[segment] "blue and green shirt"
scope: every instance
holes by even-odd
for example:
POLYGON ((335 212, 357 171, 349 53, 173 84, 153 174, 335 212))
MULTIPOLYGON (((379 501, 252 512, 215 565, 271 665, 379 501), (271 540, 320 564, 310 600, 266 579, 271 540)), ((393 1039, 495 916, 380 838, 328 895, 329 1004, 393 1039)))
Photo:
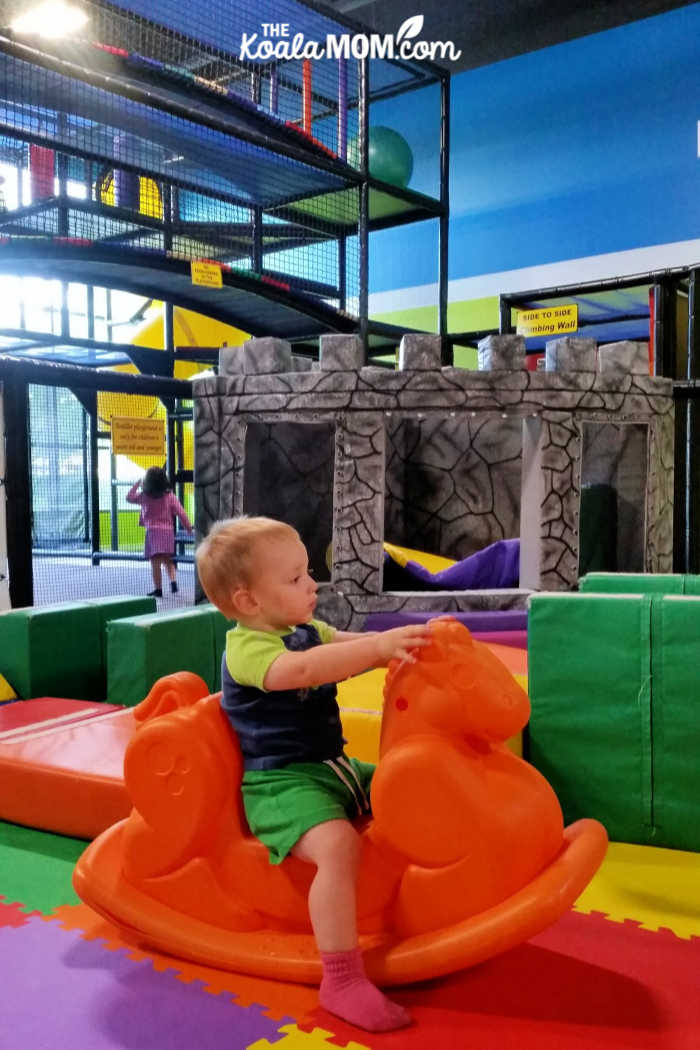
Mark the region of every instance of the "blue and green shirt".
POLYGON ((277 632, 258 631, 239 625, 228 632, 222 670, 222 707, 239 738, 246 770, 278 769, 292 762, 313 762, 336 758, 343 753, 344 742, 334 683, 298 690, 266 691, 263 685, 266 673, 276 658, 285 651, 302 651, 333 640, 336 630, 318 619, 277 632))

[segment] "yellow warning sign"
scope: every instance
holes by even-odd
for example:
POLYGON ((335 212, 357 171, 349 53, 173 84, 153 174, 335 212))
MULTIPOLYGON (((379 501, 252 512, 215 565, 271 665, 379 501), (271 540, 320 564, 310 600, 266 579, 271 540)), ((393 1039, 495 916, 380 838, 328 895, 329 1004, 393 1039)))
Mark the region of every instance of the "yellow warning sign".
POLYGON ((191 279, 193 284, 207 287, 220 288, 223 286, 222 272, 220 265, 214 262, 193 260, 191 263, 191 279))
POLYGON ((113 454, 138 455, 156 456, 165 458, 165 421, 161 419, 113 416, 111 420, 111 430, 112 450, 113 454))
POLYGON ((524 336, 561 335, 577 331, 578 327, 578 308, 576 304, 571 304, 538 309, 518 311, 516 333, 524 336))

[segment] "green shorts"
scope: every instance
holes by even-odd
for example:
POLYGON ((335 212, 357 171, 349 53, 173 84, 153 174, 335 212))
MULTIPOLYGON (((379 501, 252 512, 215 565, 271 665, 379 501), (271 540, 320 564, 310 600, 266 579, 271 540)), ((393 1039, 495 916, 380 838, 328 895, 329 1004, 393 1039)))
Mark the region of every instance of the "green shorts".
POLYGON ((292 763, 280 769, 245 771, 242 782, 242 795, 246 816, 251 832, 267 846, 271 864, 280 864, 302 835, 317 824, 336 819, 352 819, 368 811, 370 786, 375 765, 348 758, 343 760, 351 765, 361 786, 361 791, 351 773, 336 759, 334 765, 341 775, 324 762, 306 763, 292 763), (366 801, 363 805, 363 793, 366 801))

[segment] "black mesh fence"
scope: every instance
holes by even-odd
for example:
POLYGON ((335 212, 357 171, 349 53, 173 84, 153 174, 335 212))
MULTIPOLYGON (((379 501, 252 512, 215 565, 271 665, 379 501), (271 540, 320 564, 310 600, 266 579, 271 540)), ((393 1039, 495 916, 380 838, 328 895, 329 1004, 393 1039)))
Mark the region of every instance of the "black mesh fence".
POLYGON ((66 388, 29 385, 32 510, 32 543, 34 551, 49 553, 73 552, 87 554, 91 551, 90 508, 91 451, 89 417, 76 397, 66 388))
MULTIPOLYGON (((114 454, 111 436, 113 419, 162 420, 164 434, 170 432, 175 493, 192 522, 194 518, 193 487, 191 480, 192 460, 191 402, 176 402, 169 414, 160 398, 98 390, 95 395, 80 398, 66 387, 29 385, 29 411, 34 605, 99 596, 146 593, 154 588, 149 563, 144 557, 145 530, 140 522, 140 506, 127 501, 127 493, 149 466, 163 466, 165 455, 114 454)), ((175 595, 165 590, 165 605, 193 604, 193 538, 177 522, 175 553, 180 587, 175 595)))
MULTIPOLYGON (((0 0, 0 25, 5 27, 0 54, 0 159, 16 167, 18 186, 4 188, 5 210, 0 215, 0 236, 63 238, 113 251, 117 263, 126 251, 187 259, 208 259, 286 288, 313 295, 342 310, 357 302, 359 274, 358 248, 359 190, 339 161, 357 161, 357 61, 352 59, 244 59, 246 35, 264 39, 262 6, 215 2, 196 7, 168 0, 120 5, 84 3, 87 22, 67 43, 19 33, 10 29, 26 4, 0 0)), ((275 18, 311 38, 325 39, 328 28, 343 29, 300 5, 289 3, 276 9, 275 18)))

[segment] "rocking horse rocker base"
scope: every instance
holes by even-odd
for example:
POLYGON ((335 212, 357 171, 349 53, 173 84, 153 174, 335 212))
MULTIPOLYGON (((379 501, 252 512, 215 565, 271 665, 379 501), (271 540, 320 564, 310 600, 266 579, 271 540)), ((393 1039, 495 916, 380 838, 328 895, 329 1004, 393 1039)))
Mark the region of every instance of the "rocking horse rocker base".
MULTIPOLYGON (((581 820, 564 829, 559 802, 543 777, 502 743, 527 723, 529 699, 495 656, 456 621, 434 621, 431 644, 420 651, 416 663, 391 666, 387 676, 380 756, 372 785, 373 818, 360 830, 363 850, 358 887, 358 921, 368 976, 382 986, 422 981, 473 965, 523 942, 555 921, 569 909, 601 864, 608 843, 605 829, 595 820, 581 820)), ((135 807, 130 817, 108 829, 86 849, 75 870, 74 885, 81 898, 138 945, 214 967, 274 979, 319 984, 322 970, 305 906, 314 868, 292 856, 273 867, 264 848, 246 829, 239 789, 242 765, 239 747, 218 702, 196 676, 183 673, 160 680, 135 713, 140 725, 126 753, 124 776, 135 807)))
MULTIPOLYGON (((529 939, 566 913, 595 873, 605 854, 608 840, 597 821, 581 820, 565 829, 563 850, 552 863, 524 888, 488 910, 436 931, 401 939, 387 935, 363 935, 360 940, 368 977, 383 987, 426 980, 472 966, 529 939)), ((74 883, 78 894, 94 909, 118 928, 125 939, 143 948, 152 949, 215 968, 267 978, 316 985, 321 981, 321 966, 313 935, 266 929, 244 932, 224 931, 220 926, 187 916, 151 898, 127 882, 118 872, 123 824, 106 831, 81 859, 74 883)))

